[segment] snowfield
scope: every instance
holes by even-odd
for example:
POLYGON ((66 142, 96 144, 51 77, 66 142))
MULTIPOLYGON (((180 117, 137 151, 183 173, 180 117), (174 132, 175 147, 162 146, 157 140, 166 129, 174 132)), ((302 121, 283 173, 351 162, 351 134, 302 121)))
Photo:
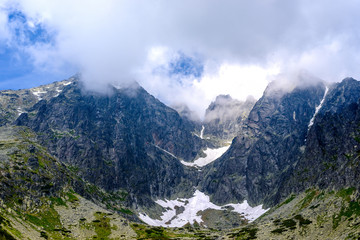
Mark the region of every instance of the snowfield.
POLYGON ((206 157, 197 159, 193 162, 186 162, 182 160, 181 161, 182 164, 187 166, 196 167, 202 167, 214 161, 225 153, 230 146, 229 144, 229 146, 221 147, 222 148, 213 149, 207 148, 204 152, 206 155, 206 157))
POLYGON ((175 156, 175 155, 164 149, 156 145, 153 145, 157 148, 168 154, 173 157, 180 160, 180 162, 184 165, 194 167, 202 167, 214 161, 225 153, 230 146, 230 145, 223 147, 215 149, 213 149, 207 148, 204 152, 206 155, 206 157, 197 159, 193 162, 188 162, 181 160, 175 156))
POLYGON ((253 208, 249 206, 246 200, 240 204, 228 204, 223 206, 219 206, 215 204, 210 202, 210 197, 198 190, 196 190, 192 198, 186 199, 166 200, 158 200, 155 202, 167 210, 160 216, 161 220, 157 219, 151 219, 148 215, 140 213, 139 218, 146 223, 153 226, 174 227, 181 227, 188 223, 193 224, 196 220, 197 224, 203 222, 200 215, 198 215, 198 211, 203 211, 207 209, 224 210, 227 206, 234 207, 232 211, 240 214, 250 221, 254 220, 263 214, 270 209, 263 209, 261 205, 257 206, 253 208), (183 207, 184 210, 177 215, 175 209, 183 207))

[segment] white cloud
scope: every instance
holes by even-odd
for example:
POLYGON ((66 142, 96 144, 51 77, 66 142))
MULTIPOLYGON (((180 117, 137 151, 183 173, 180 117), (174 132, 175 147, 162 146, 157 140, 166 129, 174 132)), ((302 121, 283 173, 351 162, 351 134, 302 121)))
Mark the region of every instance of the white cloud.
MULTIPOLYGON (((138 80, 152 93, 170 104, 177 101, 185 101, 200 113, 217 94, 227 93, 241 100, 250 94, 259 97, 268 82, 268 77, 279 72, 289 72, 304 69, 326 80, 337 81, 346 76, 359 77, 359 58, 360 14, 360 0, 343 1, 337 0, 330 2, 323 0, 318 1, 304 0, 255 0, 251 1, 239 0, 187 0, 175 1, 159 0, 155 1, 135 0, 109 0, 105 1, 83 0, 72 1, 68 0, 18 0, 18 8, 27 15, 30 23, 41 23, 51 32, 56 34, 54 44, 31 46, 28 50, 34 58, 34 63, 44 69, 60 69, 69 64, 81 71, 88 86, 94 89, 100 89, 105 83, 138 80), (153 67, 164 65, 180 51, 189 56, 200 55, 204 62, 204 74, 199 79, 187 76, 183 79, 173 79, 163 74, 154 74, 153 67)), ((0 20, 0 33, 5 32, 6 27, 0 20)), ((0 11, 0 19, 4 19, 4 11, 0 11)), ((0 6, 5 6, 9 1, 0 6)))
MULTIPOLYGON (((9 36, 7 35, 9 34, 6 26, 7 20, 7 16, 6 12, 2 11, 0 11, 0 41, 4 41, 4 40, 8 39, 9 36)), ((1 10, 1 6, 0 4, 0 8, 1 10)))
POLYGON ((206 75, 199 81, 194 83, 197 89, 205 91, 204 93, 207 99, 214 99, 219 93, 224 94, 229 94, 234 97, 241 100, 246 100, 247 96, 252 95, 256 98, 260 98, 265 88, 268 83, 269 77, 274 75, 279 74, 279 70, 276 66, 265 68, 260 66, 254 65, 250 65, 222 64, 217 74, 212 74, 206 75))
POLYGON ((204 63, 204 71, 201 77, 197 78, 193 76, 182 76, 180 81, 176 77, 167 75, 169 70, 167 64, 174 57, 175 53, 170 53, 168 48, 157 47, 149 51, 147 64, 142 70, 138 72, 138 78, 142 86, 161 100, 166 102, 170 105, 175 105, 179 103, 186 103, 189 107, 197 112, 201 118, 204 116, 205 110, 211 102, 220 94, 229 94, 233 97, 245 101, 250 94, 256 98, 260 98, 270 79, 280 73, 280 68, 276 65, 266 66, 229 64, 231 63, 216 64, 210 61, 204 63), (155 72, 153 69, 162 69, 155 72))

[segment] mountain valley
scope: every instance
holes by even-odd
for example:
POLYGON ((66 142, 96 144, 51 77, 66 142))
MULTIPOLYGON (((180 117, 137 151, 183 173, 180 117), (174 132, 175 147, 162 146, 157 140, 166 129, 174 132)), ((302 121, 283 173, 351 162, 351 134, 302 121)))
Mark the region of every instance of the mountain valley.
POLYGON ((103 94, 85 90, 78 75, 66 80, 26 90, 5 90, 0 92, 0 239, 356 239, 360 238, 360 148, 360 82, 351 78, 331 84, 320 81, 299 81, 289 89, 270 82, 259 101, 250 97, 245 101, 234 100, 228 95, 219 95, 209 106, 202 121, 185 106, 170 108, 151 95, 136 82, 122 87, 109 86, 108 92, 103 94))

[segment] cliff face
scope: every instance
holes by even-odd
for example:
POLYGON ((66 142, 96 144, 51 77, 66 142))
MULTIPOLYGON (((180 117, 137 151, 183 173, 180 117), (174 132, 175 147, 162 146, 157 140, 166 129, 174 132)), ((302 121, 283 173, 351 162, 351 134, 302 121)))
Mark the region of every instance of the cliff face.
POLYGON ((35 104, 41 100, 49 100, 54 97, 58 96, 61 91, 70 83, 76 78, 74 77, 67 80, 37 87, 29 89, 17 90, 8 90, 0 91, 0 126, 13 123, 21 114, 29 111, 35 104))
POLYGON ((332 87, 327 95, 321 108, 315 118, 313 124, 309 129, 306 139, 306 144, 305 151, 298 164, 293 167, 293 172, 289 181, 283 181, 282 194, 284 196, 291 192, 299 192, 311 187, 317 187, 321 189, 340 189, 346 187, 355 187, 360 190, 359 178, 360 164, 359 156, 360 130, 360 109, 359 105, 360 89, 360 82, 350 78, 348 78, 332 87))
POLYGON ((263 97, 255 104, 237 137, 233 141, 231 146, 227 152, 211 166, 207 170, 206 176, 202 184, 203 189, 212 194, 215 201, 220 202, 226 202, 230 200, 241 199, 247 198, 252 204, 259 204, 264 202, 276 192, 282 180, 286 177, 291 166, 297 162, 303 154, 302 150, 305 143, 309 123, 315 112, 316 106, 320 104, 325 92, 325 86, 321 83, 304 87, 296 88, 289 92, 274 87, 270 85, 265 92, 263 97))
POLYGON ((95 184, 108 190, 125 189, 136 196, 159 197, 171 196, 180 184, 189 185, 183 166, 177 158, 188 160, 193 159, 202 145, 201 139, 191 133, 192 128, 183 121, 176 111, 164 105, 139 86, 133 86, 121 89, 111 88, 110 94, 104 95, 82 92, 79 82, 75 81, 63 90, 58 96, 47 101, 38 102, 31 113, 24 113, 17 120, 17 125, 26 125, 38 133, 41 143, 61 161, 70 165, 77 169, 80 176, 95 184))
POLYGON ((204 128, 203 135, 209 135, 216 138, 223 140, 231 141, 239 132, 243 123, 248 116, 250 111, 254 105, 256 101, 253 97, 249 97, 245 102, 233 99, 228 95, 218 95, 215 100, 211 103, 206 111, 204 121, 204 128))
POLYGON ((41 197, 57 197, 62 190, 71 187, 71 182, 75 183, 78 179, 71 175, 63 164, 62 166, 56 159, 48 155, 47 151, 42 148, 37 144, 35 139, 36 135, 30 130, 25 127, 11 127, 1 127, 0 130, 0 185, 1 189, 0 193, 1 205, 9 204, 13 206, 18 204, 20 209, 26 210, 28 208, 41 206, 41 197))

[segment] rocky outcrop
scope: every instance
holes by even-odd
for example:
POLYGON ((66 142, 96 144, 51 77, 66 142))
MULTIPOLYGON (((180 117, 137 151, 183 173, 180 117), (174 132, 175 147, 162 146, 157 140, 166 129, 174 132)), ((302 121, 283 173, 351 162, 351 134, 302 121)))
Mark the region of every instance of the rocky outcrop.
POLYGON ((49 100, 54 97, 58 96, 66 86, 76 79, 76 77, 69 78, 70 79, 50 84, 32 88, 31 89, 13 90, 6 90, 0 91, 0 126, 13 123, 21 114, 29 111, 35 104, 41 100, 49 100))
POLYGON ((69 168, 54 157, 42 146, 36 141, 36 134, 26 127, 8 126, 2 126, 0 132, 0 239, 83 239, 93 237, 102 238, 111 234, 118 237, 125 234, 133 239, 135 234, 128 225, 128 220, 123 217, 136 221, 136 216, 128 215, 132 212, 124 208, 126 201, 126 193, 116 192, 111 193, 105 192, 94 185, 87 183, 77 176, 75 169, 69 168), (111 221, 107 217, 111 215, 111 221))
POLYGON ((206 111, 204 121, 204 128, 203 135, 209 137, 213 137, 221 139, 226 141, 230 141, 238 134, 245 119, 247 118, 250 111, 254 105, 256 101, 253 97, 249 97, 245 102, 234 99, 232 99, 230 95, 220 95, 216 97, 215 101, 210 104, 206 111))
POLYGON ((176 111, 166 106, 149 94, 137 84, 119 89, 110 86, 110 93, 104 95, 82 91, 80 83, 75 81, 63 90, 58 96, 47 101, 40 101, 34 107, 35 115, 24 113, 17 119, 17 124, 28 126, 39 134, 40 141, 61 161, 78 169, 78 174, 87 180, 107 190, 125 189, 134 195, 134 199, 139 198, 139 204, 149 204, 148 197, 168 197, 177 192, 183 192, 192 185, 179 159, 192 160, 196 155, 202 145, 201 139, 191 133, 192 129, 179 115, 176 111))
MULTIPOLYGON (((77 193, 88 199, 100 204, 110 193, 117 197, 117 193, 113 192, 108 193, 102 192, 100 188, 84 181, 77 173, 78 169, 73 168, 61 162, 53 156, 42 146, 38 143, 36 133, 27 127, 9 126, 0 127, 0 189, 0 208, 6 205, 10 207, 16 207, 21 210, 31 210, 31 208, 38 208, 51 197, 64 198, 68 192, 77 193)), ((115 201, 115 205, 120 206, 124 205, 125 198, 122 203, 115 201)), ((110 206, 113 204, 110 200, 106 203, 110 206)))
POLYGON ((282 181, 288 174, 288 169, 300 159, 307 134, 309 122, 315 112, 316 105, 319 105, 324 95, 325 87, 323 83, 319 82, 305 87, 297 87, 291 91, 276 87, 275 85, 269 85, 261 99, 259 99, 251 111, 248 118, 244 123, 239 135, 234 139, 230 148, 225 154, 212 165, 208 167, 203 182, 201 183, 202 189, 212 195, 214 201, 222 203, 230 201, 238 201, 246 198, 252 204, 256 204, 266 203, 271 196, 276 193, 282 181))
POLYGON ((35 134, 30 130, 24 127, 4 127, 3 125, 0 129, 0 189, 1 187, 0 196, 2 207, 6 204, 15 205, 19 205, 19 208, 24 210, 31 207, 39 207, 41 204, 41 198, 57 196, 66 187, 72 187, 68 183, 76 179, 71 177, 65 166, 60 164, 35 142, 35 134))
POLYGON ((317 187, 321 189, 333 189, 337 190, 346 187, 355 187, 360 190, 359 178, 360 166, 360 151, 359 147, 360 141, 360 82, 348 77, 340 83, 336 84, 329 90, 322 107, 319 111, 314 120, 314 124, 310 127, 306 137, 306 142, 304 154, 299 161, 294 167, 289 180, 285 180, 281 189, 279 198, 283 198, 292 192, 297 193, 311 187, 317 187))

